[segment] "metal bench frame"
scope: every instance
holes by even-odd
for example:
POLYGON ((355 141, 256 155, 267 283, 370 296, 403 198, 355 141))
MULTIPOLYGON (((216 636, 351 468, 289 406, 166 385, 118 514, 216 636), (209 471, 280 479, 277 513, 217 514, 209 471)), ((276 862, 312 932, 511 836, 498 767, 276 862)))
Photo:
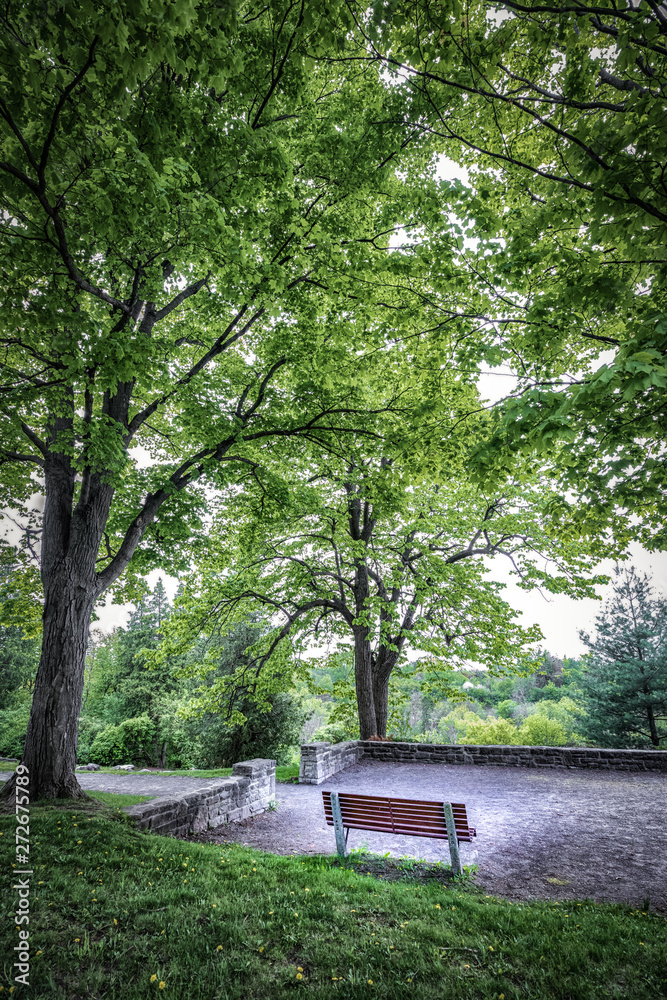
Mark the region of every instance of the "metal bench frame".
POLYGON ((328 826, 333 824, 336 840, 337 851, 340 857, 347 857, 347 841, 350 828, 444 839, 448 840, 453 874, 460 875, 462 871, 458 844, 462 841, 470 842, 476 835, 476 830, 468 824, 465 804, 457 803, 411 800, 337 792, 323 790, 323 803, 328 826))

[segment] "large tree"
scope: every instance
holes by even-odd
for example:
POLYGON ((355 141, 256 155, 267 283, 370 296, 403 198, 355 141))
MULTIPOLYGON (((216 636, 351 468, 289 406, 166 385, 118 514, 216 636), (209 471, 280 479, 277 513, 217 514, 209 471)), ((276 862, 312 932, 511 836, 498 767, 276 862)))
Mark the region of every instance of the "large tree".
POLYGON ((479 281, 496 290, 499 321, 486 358, 493 367, 504 363, 517 377, 517 390, 500 411, 497 432, 478 456, 484 477, 500 464, 511 467, 517 447, 562 455, 561 474, 566 487, 585 491, 588 501, 567 513, 581 520, 623 508, 634 515, 624 527, 651 548, 665 545, 664 492, 667 481, 665 446, 667 366, 667 189, 664 152, 667 147, 667 16, 663 3, 606 0, 547 3, 542 0, 472 0, 454 4, 417 0, 378 0, 369 19, 360 4, 356 17, 368 40, 369 54, 410 85, 420 98, 418 124, 446 155, 468 169, 471 185, 461 188, 461 216, 476 218, 469 235, 478 239, 474 265, 479 281))
MULTIPOLYGON (((262 454, 302 435, 326 443, 333 414, 345 412, 355 434, 375 433, 362 386, 365 368, 406 334, 443 328, 451 317, 439 311, 428 318, 416 271, 425 269, 414 248, 389 250, 389 238, 400 225, 427 225, 438 216, 437 190, 414 129, 406 127, 405 93, 383 81, 379 66, 358 62, 344 76, 336 62, 313 62, 312 55, 343 52, 354 40, 354 25, 344 6, 334 3, 189 0, 145 5, 115 0, 36 5, 10 0, 0 11, 0 231, 2 382, 0 386, 0 502, 16 510, 39 486, 46 498, 41 526, 42 649, 25 752, 33 797, 79 797, 74 769, 89 620, 96 602, 123 577, 157 564, 182 570, 206 536, 207 491, 226 484, 241 470, 261 481, 262 454)), ((438 253, 447 280, 456 283, 455 244, 442 240, 438 253)), ((401 398, 396 377, 376 407, 385 411, 401 398)))
MULTIPOLYGON (((227 514, 211 533, 208 552, 187 584, 180 610, 171 621, 163 656, 183 650, 203 633, 213 636, 258 605, 271 612, 275 627, 232 676, 226 678, 216 694, 231 707, 239 689, 261 697, 293 674, 289 649, 306 651, 314 645, 342 644, 352 648, 360 737, 385 736, 389 709, 389 679, 411 649, 428 651, 442 663, 481 662, 494 672, 515 663, 523 646, 540 638, 539 628, 524 629, 516 622, 517 614, 501 596, 503 585, 489 578, 489 558, 506 557, 522 586, 592 596, 595 577, 586 576, 589 561, 584 550, 567 537, 559 538, 559 525, 549 513, 551 495, 544 485, 526 476, 507 483, 496 493, 474 487, 455 463, 435 481, 424 480, 415 488, 400 460, 373 455, 342 440, 336 452, 309 466, 309 483, 291 491, 291 502, 258 519, 252 508, 244 518, 242 505, 236 504, 235 555, 230 566, 231 530, 227 514)), ((472 433, 468 424, 459 428, 461 436, 472 433)), ((605 543, 591 546, 600 554, 605 543)))
POLYGON ((667 599, 656 594, 646 575, 632 569, 617 569, 612 595, 596 619, 596 634, 592 636, 582 632, 580 636, 590 651, 578 681, 583 698, 585 713, 578 726, 585 737, 600 746, 662 746, 667 740, 667 599))

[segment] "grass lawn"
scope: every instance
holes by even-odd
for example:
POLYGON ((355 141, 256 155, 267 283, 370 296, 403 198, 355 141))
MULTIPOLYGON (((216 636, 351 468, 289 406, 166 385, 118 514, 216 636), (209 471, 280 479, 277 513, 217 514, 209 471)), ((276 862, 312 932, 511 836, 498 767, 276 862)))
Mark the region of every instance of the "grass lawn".
POLYGON ((157 795, 152 796, 120 793, 113 793, 91 790, 87 794, 94 799, 106 805, 113 807, 116 811, 120 811, 123 807, 130 806, 157 797, 157 795))
MULTIPOLYGON (((176 998, 204 1000, 280 1000, 304 994, 316 998, 408 1000, 589 1000, 606 997, 651 1000, 666 996, 667 944, 664 919, 626 907, 577 903, 512 903, 485 896, 465 884, 426 882, 388 881, 366 875, 363 863, 341 868, 336 858, 271 856, 233 844, 199 844, 136 832, 112 798, 109 805, 31 805, 30 988, 17 984, 11 997, 44 1000, 176 998)), ((2 903, 6 917, 0 926, 4 962, 0 974, 3 993, 11 988, 11 956, 18 939, 13 917, 17 899, 8 884, 2 903)), ((3 871, 12 871, 15 821, 12 814, 0 814, 3 871)))
MULTIPOLYGON (((180 769, 155 772, 161 775, 172 775, 185 777, 202 778, 224 777, 232 775, 232 768, 220 768, 216 769, 180 769)), ((276 766, 276 780, 286 782, 299 777, 299 764, 276 766)), ((111 767, 101 767, 97 773, 112 774, 139 774, 139 769, 132 772, 123 772, 111 767)), ((0 762, 0 771, 12 771, 16 768, 14 764, 0 762)))

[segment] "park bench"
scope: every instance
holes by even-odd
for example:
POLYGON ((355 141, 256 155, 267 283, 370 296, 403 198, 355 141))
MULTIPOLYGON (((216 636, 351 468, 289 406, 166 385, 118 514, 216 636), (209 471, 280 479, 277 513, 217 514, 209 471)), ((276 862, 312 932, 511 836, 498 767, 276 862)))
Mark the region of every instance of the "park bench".
POLYGON ((407 800, 390 797, 373 796, 322 790, 326 823, 334 827, 338 854, 343 857, 347 856, 347 839, 350 828, 448 840, 453 874, 461 875, 461 865, 458 847, 459 842, 471 842, 477 831, 469 826, 465 805, 458 803, 407 800))

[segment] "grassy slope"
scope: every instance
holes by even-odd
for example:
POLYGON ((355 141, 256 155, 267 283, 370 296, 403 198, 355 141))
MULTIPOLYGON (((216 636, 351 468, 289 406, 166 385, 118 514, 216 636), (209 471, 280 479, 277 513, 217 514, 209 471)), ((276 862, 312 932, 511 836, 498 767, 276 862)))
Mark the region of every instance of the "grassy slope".
MULTIPOLYGON (((652 1000, 666 995, 667 955, 664 919, 619 906, 567 903, 518 904, 497 900, 463 888, 381 881, 334 865, 333 859, 272 856, 234 845, 203 845, 135 832, 125 817, 108 806, 55 807, 31 806, 31 855, 33 867, 31 914, 31 987, 17 986, 11 996, 43 1000, 165 997, 204 1000, 281 1000, 304 992, 311 997, 447 1000, 594 1000, 605 997, 652 1000)), ((17 937, 13 925, 14 893, 3 893, 0 955, 11 955, 17 937)), ((11 871, 14 818, 0 815, 2 868, 11 871)), ((10 960, 4 959, 0 981, 6 991, 10 985, 10 960)))

